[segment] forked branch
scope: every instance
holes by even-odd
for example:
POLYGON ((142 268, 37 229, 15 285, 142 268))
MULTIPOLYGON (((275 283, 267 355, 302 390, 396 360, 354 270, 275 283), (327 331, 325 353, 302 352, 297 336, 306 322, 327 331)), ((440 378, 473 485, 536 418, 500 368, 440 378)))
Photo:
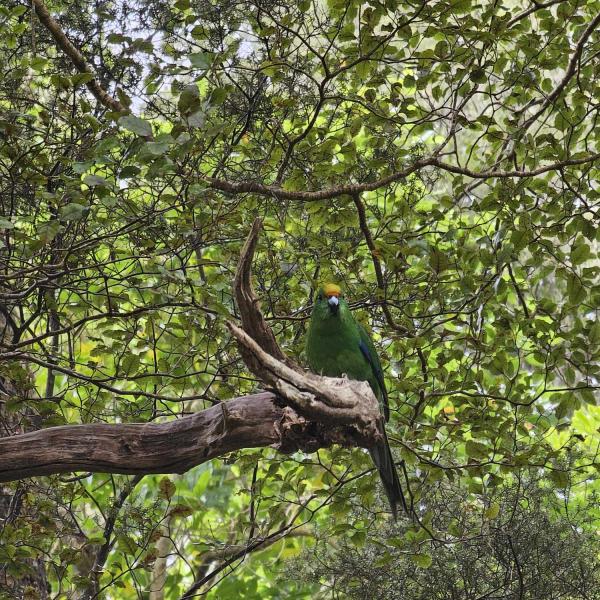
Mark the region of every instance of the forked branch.
POLYGON ((367 447, 375 443, 380 434, 377 425, 379 414, 377 402, 367 383, 320 377, 305 372, 281 351, 259 308, 251 282, 251 264, 261 222, 256 220, 244 247, 235 281, 235 293, 244 330, 233 323, 227 323, 250 369, 272 390, 229 400, 192 415, 165 423, 108 424, 100 423, 54 427, 0 439, 0 481, 11 481, 28 477, 78 471, 132 474, 182 473, 199 464, 239 449, 270 446, 282 452, 292 452, 299 449, 309 452, 335 444, 367 447))

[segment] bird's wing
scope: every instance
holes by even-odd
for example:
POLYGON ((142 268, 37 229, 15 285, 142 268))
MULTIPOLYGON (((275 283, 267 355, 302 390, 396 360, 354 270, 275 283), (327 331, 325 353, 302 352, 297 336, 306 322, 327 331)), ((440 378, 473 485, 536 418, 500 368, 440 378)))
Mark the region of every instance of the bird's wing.
POLYGON ((384 417, 386 422, 389 420, 389 405, 387 393, 384 380, 383 373, 380 361, 374 345, 369 335, 361 324, 357 324, 359 329, 360 339, 359 347, 363 355, 369 363, 374 374, 380 390, 381 390, 384 417))

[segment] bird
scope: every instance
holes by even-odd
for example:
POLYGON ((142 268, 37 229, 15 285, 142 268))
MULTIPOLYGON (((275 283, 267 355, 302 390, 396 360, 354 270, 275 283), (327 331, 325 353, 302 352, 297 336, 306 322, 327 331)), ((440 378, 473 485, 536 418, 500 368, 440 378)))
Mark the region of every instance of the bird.
POLYGON ((338 285, 333 283, 325 283, 317 290, 306 337, 305 353, 310 370, 319 375, 334 377, 346 377, 353 380, 367 381, 380 403, 381 416, 379 426, 383 437, 378 444, 370 448, 369 452, 378 471, 395 520, 397 520, 398 504, 408 513, 407 504, 402 490, 385 430, 385 424, 389 419, 389 403, 381 363, 372 340, 366 330, 355 319, 338 285))

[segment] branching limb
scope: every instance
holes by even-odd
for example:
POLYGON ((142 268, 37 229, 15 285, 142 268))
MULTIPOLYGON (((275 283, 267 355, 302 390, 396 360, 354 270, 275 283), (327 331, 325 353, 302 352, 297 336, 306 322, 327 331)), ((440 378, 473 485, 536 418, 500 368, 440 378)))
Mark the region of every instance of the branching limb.
POLYGON ((100 423, 54 427, 0 439, 0 481, 12 481, 27 477, 79 471, 129 474, 182 473, 197 465, 236 450, 269 446, 283 452, 292 452, 301 449, 309 452, 335 444, 369 447, 379 439, 379 407, 368 383, 320 377, 304 372, 283 354, 259 309, 250 281, 252 257, 260 225, 257 220, 253 226, 243 251, 235 281, 235 293, 244 325, 253 335, 228 322, 228 327, 237 340, 250 369, 277 393, 264 392, 229 400, 192 415, 165 423, 108 424, 100 423))
POLYGON ((238 182, 208 177, 203 178, 211 188, 232 194, 251 193, 282 199, 296 200, 305 202, 330 199, 348 195, 353 196, 360 193, 382 189, 428 167, 434 167, 450 173, 481 180, 511 178, 525 179, 534 177, 571 166, 591 165, 600 160, 600 153, 589 153, 585 155, 551 163, 529 170, 504 170, 495 168, 478 171, 446 162, 435 156, 424 157, 401 169, 389 175, 371 182, 336 186, 313 191, 301 190, 288 190, 278 186, 264 184, 252 181, 242 181, 238 182))
POLYGON ((354 428, 333 428, 329 425, 314 423, 299 415, 292 409, 281 406, 281 401, 271 392, 263 392, 226 401, 226 417, 221 405, 216 405, 195 414, 165 423, 110 424, 100 423, 54 427, 0 439, 0 481, 14 481, 28 477, 80 471, 127 474, 182 473, 211 459, 245 448, 272 447, 287 453, 300 449, 308 452, 337 443, 349 446, 366 445, 368 440, 360 436, 354 428))
POLYGON ((228 327, 241 346, 254 356, 253 367, 255 374, 277 391, 280 396, 302 414, 322 422, 341 425, 345 424, 358 426, 368 435, 375 435, 377 430, 376 424, 380 416, 378 403, 368 383, 343 379, 316 376, 312 374, 298 372, 264 352, 257 343, 242 330, 232 323, 228 323, 228 327))
POLYGON ((251 284, 251 264, 262 221, 256 218, 242 250, 234 284, 234 291, 240 313, 243 330, 230 321, 226 324, 237 340, 243 357, 251 371, 280 395, 282 399, 306 417, 331 424, 358 426, 367 438, 377 436, 377 423, 380 417, 378 403, 368 383, 322 377, 307 373, 286 357, 278 345, 272 331, 260 311, 257 299, 251 284))
MULTIPOLYGON (((60 48, 69 58, 79 73, 88 73, 93 75, 93 71, 82 54, 73 44, 69 39, 59 24, 50 14, 42 0, 32 0, 33 7, 40 21, 49 31, 60 48)), ((111 111, 120 112, 129 112, 129 109, 114 98, 101 86, 96 76, 85 84, 90 91, 100 103, 111 111)))
MULTIPOLYGON (((241 252, 237 270, 234 280, 234 295, 239 310, 241 323, 244 330, 259 346, 263 350, 274 358, 299 371, 300 367, 294 364, 281 350, 270 327, 266 322, 260 310, 259 302, 251 283, 251 268, 260 230, 263 222, 257 218, 253 224, 241 252)), ((252 354, 247 354, 246 347, 242 345, 240 349, 247 365, 255 372, 253 367, 255 363, 252 354)))

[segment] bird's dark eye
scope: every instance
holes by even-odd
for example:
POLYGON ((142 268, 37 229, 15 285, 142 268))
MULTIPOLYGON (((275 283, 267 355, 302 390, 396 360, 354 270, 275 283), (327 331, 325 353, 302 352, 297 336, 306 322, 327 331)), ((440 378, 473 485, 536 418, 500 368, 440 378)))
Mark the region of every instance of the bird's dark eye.
POLYGON ((323 300, 323 296, 320 292, 317 297, 318 302, 319 301, 322 301, 323 300))

